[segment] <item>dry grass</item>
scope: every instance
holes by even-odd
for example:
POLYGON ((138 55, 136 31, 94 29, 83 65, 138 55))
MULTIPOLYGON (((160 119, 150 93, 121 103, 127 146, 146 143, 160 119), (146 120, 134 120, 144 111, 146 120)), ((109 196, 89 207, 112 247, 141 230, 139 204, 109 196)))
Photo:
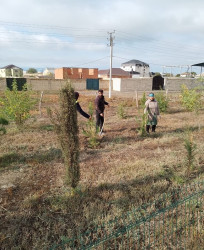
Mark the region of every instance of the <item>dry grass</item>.
MULTIPOLYGON (((87 120, 79 115, 80 135, 80 156, 81 178, 80 184, 74 195, 69 188, 64 185, 64 173, 63 161, 55 133, 46 113, 46 106, 57 106, 58 96, 49 94, 44 96, 42 110, 42 115, 40 119, 37 111, 33 112, 33 117, 28 121, 23 130, 19 131, 15 128, 14 124, 10 124, 7 135, 1 136, 0 153, 0 172, 1 176, 0 183, 0 206, 1 222, 0 243, 3 249, 38 249, 47 248, 56 242, 60 242, 61 236, 71 237, 75 234, 78 227, 85 229, 93 222, 98 223, 110 219, 123 213, 131 208, 150 201, 166 191, 171 187, 180 185, 193 180, 203 179, 204 167, 204 109, 199 113, 199 120, 202 126, 198 129, 197 114, 188 113, 181 109, 176 97, 171 97, 169 113, 163 114, 158 126, 156 134, 141 138, 136 130, 138 126, 135 119, 138 114, 134 101, 130 99, 125 100, 120 98, 114 97, 110 102, 111 107, 105 111, 105 129, 106 135, 100 139, 100 145, 95 149, 90 149, 82 132, 82 128, 87 120), (185 164, 186 154, 183 141, 183 134, 187 126, 191 128, 197 148, 195 163, 196 167, 192 172, 189 180, 185 176, 185 164), (122 120, 117 117, 117 104, 125 101, 127 118, 122 120)), ((88 102, 94 100, 94 96, 80 96, 79 102, 84 110, 88 112, 88 102)))

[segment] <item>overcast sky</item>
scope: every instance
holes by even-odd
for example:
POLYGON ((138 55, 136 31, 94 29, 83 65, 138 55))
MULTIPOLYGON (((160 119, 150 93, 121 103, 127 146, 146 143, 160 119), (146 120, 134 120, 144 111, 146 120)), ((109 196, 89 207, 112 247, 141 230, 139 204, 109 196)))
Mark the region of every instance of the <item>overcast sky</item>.
MULTIPOLYGON (((105 69, 109 68, 110 49, 107 45, 109 36, 108 32, 112 32, 115 30, 114 36, 113 59, 113 67, 120 67, 122 63, 132 59, 140 60, 149 64, 151 71, 157 71, 162 72, 162 65, 172 66, 187 65, 191 65, 195 63, 204 62, 204 49, 203 45, 204 37, 204 0, 198 0, 102 0, 28 0, 0 0, 1 9, 0 22, 0 68, 9 64, 14 64, 25 69, 31 67, 39 68, 52 67, 95 67, 101 69, 105 69)), ((173 73, 177 73, 178 69, 173 69, 173 73)), ((193 71, 201 70, 193 67, 193 71)), ((182 72, 188 69, 183 67, 182 72)))

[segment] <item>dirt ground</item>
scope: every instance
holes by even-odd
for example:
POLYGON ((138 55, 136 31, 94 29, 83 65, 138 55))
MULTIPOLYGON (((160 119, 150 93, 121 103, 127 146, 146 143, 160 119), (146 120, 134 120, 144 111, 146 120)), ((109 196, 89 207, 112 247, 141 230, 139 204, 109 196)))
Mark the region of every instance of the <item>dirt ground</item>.
MULTIPOLYGON (((178 94, 171 94, 168 112, 161 115, 157 128, 156 133, 145 137, 140 136, 138 131, 142 110, 137 109, 133 98, 114 97, 110 100, 106 97, 110 104, 110 108, 105 109, 105 135, 99 138, 100 144, 94 149, 89 147, 87 139, 82 131, 86 124, 86 119, 78 114, 80 147, 80 166, 81 176, 77 194, 73 195, 70 189, 64 184, 65 170, 61 151, 55 132, 46 112, 46 107, 53 107, 58 105, 58 95, 47 94, 43 97, 42 112, 41 118, 37 110, 32 112, 32 116, 26 123, 24 128, 18 130, 13 123, 10 124, 5 135, 1 135, 0 154, 0 221, 1 226, 0 241, 3 249, 38 249, 47 248, 56 242, 60 242, 61 236, 72 237, 76 227, 87 227, 92 222, 100 223, 105 214, 107 220, 143 203, 148 202, 168 190, 170 186, 178 186, 190 181, 203 180, 204 166, 204 112, 203 108, 198 114, 187 112, 180 106, 178 94), (189 178, 185 176, 187 155, 184 145, 184 140, 187 128, 191 130, 193 141, 196 145, 196 153, 194 161, 195 168, 193 169, 189 178), (121 102, 125 105, 126 119, 121 119, 117 114, 118 106, 121 102)), ((96 95, 83 93, 79 99, 81 107, 88 113, 88 102, 93 102, 96 95)))

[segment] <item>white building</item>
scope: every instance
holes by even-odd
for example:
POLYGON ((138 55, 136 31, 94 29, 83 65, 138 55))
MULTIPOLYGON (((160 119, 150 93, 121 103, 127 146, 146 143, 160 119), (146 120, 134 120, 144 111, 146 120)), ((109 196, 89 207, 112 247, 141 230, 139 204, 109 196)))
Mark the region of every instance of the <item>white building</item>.
POLYGON ((122 69, 129 72, 132 76, 132 78, 145 77, 149 77, 150 75, 150 69, 148 64, 138 60, 131 60, 127 62, 121 64, 121 69, 122 69))
POLYGON ((20 68, 14 65, 7 65, 7 66, 0 68, 0 77, 5 77, 3 78, 10 77, 23 77, 23 69, 20 68))

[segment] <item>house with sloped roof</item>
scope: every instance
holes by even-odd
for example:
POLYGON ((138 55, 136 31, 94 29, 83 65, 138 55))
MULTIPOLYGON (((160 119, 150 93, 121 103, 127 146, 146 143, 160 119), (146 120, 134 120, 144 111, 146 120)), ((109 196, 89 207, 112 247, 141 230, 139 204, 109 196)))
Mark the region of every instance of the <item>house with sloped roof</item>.
POLYGON ((0 68, 0 77, 6 78, 9 77, 15 78, 18 77, 23 77, 23 69, 11 64, 12 65, 8 65, 4 67, 0 68))
POLYGON ((134 59, 127 62, 121 64, 121 69, 128 72, 132 75, 132 78, 143 77, 149 77, 150 75, 150 69, 149 64, 146 63, 138 60, 137 60, 134 59))
MULTIPOLYGON (((112 78, 131 78, 131 74, 130 76, 129 72, 125 71, 120 68, 112 68, 112 78)), ((101 78, 105 79, 106 78, 110 78, 110 69, 105 69, 107 70, 99 70, 98 73, 98 77, 101 78)))

